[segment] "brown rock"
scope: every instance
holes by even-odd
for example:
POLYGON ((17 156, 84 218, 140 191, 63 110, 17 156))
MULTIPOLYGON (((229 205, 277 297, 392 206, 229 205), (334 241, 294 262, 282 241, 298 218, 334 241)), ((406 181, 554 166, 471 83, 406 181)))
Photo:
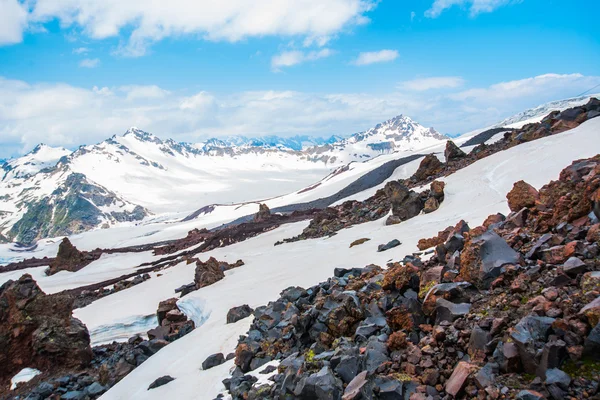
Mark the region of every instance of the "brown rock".
POLYGON ((354 241, 350 244, 350 248, 351 248, 355 246, 360 245, 370 240, 370 238, 362 238, 354 241))
POLYGON ((259 205, 259 210, 257 214, 255 215, 254 220, 256 222, 261 222, 269 219, 271 215, 269 207, 265 204, 263 203, 259 205))
POLYGON ((72 316, 74 297, 63 293, 47 295, 42 291, 30 275, 26 274, 16 281, 10 280, 0 287, 0 348, 0 382, 5 382, 25 366, 45 371, 86 366, 92 361, 89 332, 82 322, 72 316))
POLYGON ((597 298, 582 308, 579 313, 586 316, 591 326, 594 327, 600 322, 600 297, 597 298))
POLYGON ((445 182, 436 180, 431 183, 430 188, 432 196, 436 198, 437 200, 442 201, 444 198, 444 196, 445 182))
POLYGON ((466 362, 462 361, 457 364, 452 374, 448 380, 445 385, 445 391, 449 394, 455 397, 460 393, 470 375, 476 370, 476 366, 466 362))
POLYGON ((430 154, 426 156, 421 162, 418 169, 412 177, 411 179, 418 181, 426 180, 426 179, 439 173, 444 169, 444 165, 434 154, 430 154))
POLYGON ((80 251, 71 243, 69 239, 65 237, 60 244, 57 255, 53 262, 50 265, 47 271, 46 270, 47 275, 52 275, 60 271, 66 271, 75 272, 81 269, 99 257, 99 256, 94 257, 94 256, 80 251))
POLYGON ((539 194, 537 190, 532 186, 522 180, 515 183, 512 190, 507 194, 507 196, 509 207, 513 212, 517 212, 524 208, 533 207, 536 203, 539 198, 539 194))
POLYGON ((424 205, 423 212, 426 213, 430 213, 437 210, 439 208, 439 204, 438 200, 434 197, 429 197, 426 201, 424 205))
POLYGON ((448 162, 465 157, 466 157, 466 153, 463 152, 453 141, 449 140, 448 140, 446 144, 445 152, 444 153, 446 161, 447 162, 448 162))
POLYGON ((157 315, 158 325, 161 326, 162 322, 165 318, 168 312, 177 309, 177 305, 176 304, 178 300, 177 298, 171 298, 160 302, 157 311, 157 315))
POLYGON ((244 265, 243 261, 239 260, 234 264, 230 264, 226 262, 219 262, 214 257, 210 257, 205 263, 199 260, 196 263, 195 276, 194 280, 197 289, 210 285, 224 278, 224 271, 244 265))

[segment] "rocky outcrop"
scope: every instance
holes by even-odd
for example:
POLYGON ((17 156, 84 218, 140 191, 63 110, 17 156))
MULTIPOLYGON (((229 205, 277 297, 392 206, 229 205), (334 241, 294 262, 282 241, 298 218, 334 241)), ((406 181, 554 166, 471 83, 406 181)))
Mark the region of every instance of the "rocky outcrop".
POLYGON ((244 305, 232 308, 228 311, 226 319, 227 324, 234 323, 247 317, 251 315, 255 311, 245 303, 244 305))
POLYGON ((64 294, 46 295, 29 274, 25 274, 16 281, 9 281, 0 287, 0 348, 0 378, 4 383, 25 366, 45 371, 66 368, 77 368, 88 365, 92 359, 89 334, 82 322, 72 316, 73 298, 64 294))
POLYGON ((466 157, 466 153, 461 150, 453 141, 449 140, 448 140, 446 144, 445 152, 444 153, 446 161, 447 162, 453 161, 461 158, 466 157))
POLYGON ((439 173, 444 170, 444 164, 433 154, 429 154, 423 158, 417 170, 411 178, 411 180, 416 181, 425 181, 431 177, 435 176, 439 173))
POLYGON ((79 251, 70 241, 69 239, 65 237, 60 244, 56 258, 51 262, 49 267, 46 272, 47 275, 52 275, 60 271, 64 271, 75 272, 81 269, 93 261, 99 258, 99 254, 79 251))
POLYGON ((522 180, 515 183, 512 190, 507 194, 507 198, 510 210, 514 212, 517 212, 524 208, 533 207, 536 203, 539 198, 539 194, 537 190, 533 187, 522 180))
POLYGON ((198 260, 196 263, 195 275, 194 280, 197 289, 210 285, 224 278, 224 272, 228 270, 242 266, 244 264, 242 260, 238 260, 235 264, 230 264, 226 262, 221 262, 212 257, 211 257, 205 262, 198 260))
POLYGON ((253 221, 260 222, 270 219, 271 214, 269 207, 266 204, 262 203, 259 206, 259 210, 257 214, 255 216, 253 221))
POLYGON ((284 290, 277 300, 255 310, 253 322, 247 335, 241 337, 236 350, 235 369, 231 378, 223 382, 234 398, 365 398, 490 398, 555 399, 593 397, 597 392, 600 373, 595 362, 600 344, 600 290, 594 277, 600 268, 595 261, 600 253, 592 201, 600 175, 599 156, 586 160, 579 160, 562 172, 559 180, 543 187, 539 192, 539 200, 507 216, 491 215, 483 225, 470 229, 464 221, 441 232, 432 242, 437 243, 433 256, 426 261, 412 255, 384 270, 376 266, 357 268, 336 268, 334 277, 308 289, 293 287, 284 290), (281 360, 271 384, 257 386, 255 377, 246 374, 274 359, 281 360))

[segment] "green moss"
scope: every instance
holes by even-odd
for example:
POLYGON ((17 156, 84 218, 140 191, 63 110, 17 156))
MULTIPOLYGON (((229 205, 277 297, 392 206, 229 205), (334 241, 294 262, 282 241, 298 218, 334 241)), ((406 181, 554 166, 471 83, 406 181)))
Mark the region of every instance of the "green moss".
POLYGON ((579 362, 574 362, 569 360, 560 368, 568 374, 573 378, 581 377, 592 380, 593 379, 597 379, 600 374, 600 361, 588 360, 583 360, 579 362))
POLYGON ((308 363, 312 363, 316 354, 315 354, 314 350, 310 349, 305 353, 305 361, 308 363))
POLYGON ((431 289, 437 284, 435 281, 432 281, 428 283, 419 291, 418 297, 419 295, 419 298, 424 298, 431 289))

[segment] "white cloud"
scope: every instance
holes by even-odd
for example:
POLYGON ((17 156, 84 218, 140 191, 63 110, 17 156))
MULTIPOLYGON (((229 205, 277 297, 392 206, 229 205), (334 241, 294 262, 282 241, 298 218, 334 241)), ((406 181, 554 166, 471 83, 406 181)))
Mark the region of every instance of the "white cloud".
POLYGON ((273 56, 271 62, 271 66, 274 71, 279 71, 281 68, 293 66, 307 61, 313 61, 331 56, 333 53, 333 51, 327 48, 316 51, 305 52, 297 50, 285 51, 277 55, 273 56))
POLYGON ((464 80, 460 77, 446 76, 448 77, 438 77, 418 78, 411 80, 405 81, 400 83, 399 87, 403 89, 414 91, 423 91, 435 89, 443 89, 460 87, 464 84, 464 80))
POLYGON ((126 99, 129 101, 141 99, 159 99, 164 97, 170 94, 170 92, 159 87, 155 85, 126 85, 118 88, 118 90, 126 94, 126 99))
POLYGON ((98 66, 100 62, 100 61, 98 58, 92 59, 87 58, 80 61, 79 66, 83 68, 94 68, 98 66))
POLYGON ((426 126, 433 126, 441 132, 456 134, 491 125, 513 114, 549 101, 574 96, 600 83, 600 77, 577 74, 548 74, 530 78, 493 84, 486 87, 459 90, 449 94, 427 91, 376 93, 338 93, 322 94, 291 91, 254 91, 218 95, 204 91, 182 94, 154 86, 94 87, 90 89, 61 84, 31 84, 21 81, 0 78, 0 157, 9 156, 14 150, 29 151, 39 142, 70 147, 99 142, 113 135, 122 133, 131 126, 137 126, 161 137, 184 141, 198 141, 209 136, 242 134, 249 135, 273 134, 282 135, 304 134, 327 135, 357 132, 400 113, 409 115, 426 126))
POLYGON ((410 16, 411 23, 413 21, 416 16, 416 13, 413 11, 411 11, 410 16))
POLYGON ((425 12, 425 16, 431 18, 437 18, 444 11, 456 5, 464 7, 469 6, 470 15, 473 17, 481 13, 491 12, 502 6, 523 1, 521 0, 435 0, 430 9, 425 12))
POLYGON ((399 55, 398 50, 393 50, 385 49, 380 51, 368 52, 364 52, 360 53, 357 59, 352 62, 355 65, 360 66, 369 65, 375 63, 389 62, 395 60, 399 55))
POLYGON ((76 27, 92 38, 101 39, 125 34, 129 36, 118 51, 123 55, 142 56, 152 43, 172 36, 191 35, 210 40, 222 40, 234 42, 250 37, 276 36, 303 37, 324 45, 327 39, 350 27, 369 22, 365 14, 376 6, 377 0, 284 0, 275 2, 264 0, 249 1, 241 0, 216 1, 212 0, 174 0, 170 1, 122 0, 89 1, 85 0, 37 0, 34 4, 30 19, 43 22, 58 19, 63 27, 76 27))
POLYGON ((0 45, 8 45, 22 42, 23 31, 26 27, 28 14, 26 7, 17 0, 0 0, 0 45))
POLYGON ((75 48, 72 50, 73 54, 87 54, 90 50, 89 48, 83 47, 78 47, 80 48, 75 48))

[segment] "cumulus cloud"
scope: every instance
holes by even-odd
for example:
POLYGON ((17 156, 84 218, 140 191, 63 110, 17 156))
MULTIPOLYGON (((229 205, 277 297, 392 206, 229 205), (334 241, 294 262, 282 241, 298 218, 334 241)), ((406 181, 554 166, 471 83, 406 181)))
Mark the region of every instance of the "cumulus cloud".
POLYGON ((380 51, 368 52, 364 52, 360 53, 356 60, 352 62, 354 65, 361 66, 377 63, 389 62, 395 60, 399 55, 398 50, 393 50, 385 49, 380 51))
POLYGON ((308 61, 313 61, 331 56, 333 53, 333 51, 327 48, 316 51, 305 52, 297 50, 285 51, 281 53, 274 56, 271 61, 271 66, 274 71, 280 71, 284 67, 288 67, 292 66, 308 61))
POLYGON ((502 6, 522 1, 520 0, 435 0, 430 9, 425 12, 425 16, 431 18, 436 18, 446 10, 456 5, 464 7, 468 7, 471 17, 477 16, 478 14, 491 12, 502 6))
POLYGON ((91 59, 87 58, 80 61, 79 66, 83 68, 94 68, 98 66, 100 62, 101 61, 97 58, 91 59))
MULTIPOLYGON (((234 42, 250 37, 276 36, 301 37, 312 43, 324 44, 328 39, 347 28, 368 22, 367 13, 376 6, 378 0, 291 0, 274 2, 266 0, 247 1, 233 0, 224 1, 202 0, 174 0, 167 2, 162 1, 130 0, 125 2, 118 0, 88 1, 84 0, 38 0, 33 3, 30 20, 34 22, 46 22, 57 18, 63 27, 74 27, 81 30, 87 36, 98 39, 127 35, 118 51, 121 55, 143 56, 151 44, 167 37, 190 35, 209 40, 222 40, 234 42)), ((17 0, 0 0, 0 4, 7 2, 18 5, 17 0)))
POLYGON ((24 5, 17 0, 0 0, 0 45, 8 45, 22 42, 23 32, 27 25, 28 12, 24 5))
POLYGON ((211 136, 244 134, 249 135, 275 134, 279 135, 310 134, 319 135, 346 134, 367 129, 377 123, 401 113, 408 115, 426 126, 434 126, 439 132, 456 134, 491 125, 513 114, 549 101, 575 96, 600 83, 600 77, 577 74, 547 74, 529 78, 467 89, 455 88, 453 93, 425 91, 406 92, 399 90, 379 94, 355 93, 337 93, 323 94, 292 91, 251 91, 218 95, 204 91, 182 94, 154 86, 94 87, 90 89, 61 84, 31 84, 21 81, 0 78, 0 157, 30 150, 39 142, 73 148, 79 145, 99 142, 113 135, 122 133, 131 126, 137 126, 161 137, 184 141, 199 141, 211 136))
POLYGON ((446 76, 442 77, 436 77, 418 78, 411 80, 405 81, 400 83, 399 87, 406 90, 417 91, 423 91, 435 89, 443 89, 460 87, 464 84, 464 80, 461 77, 446 76))

